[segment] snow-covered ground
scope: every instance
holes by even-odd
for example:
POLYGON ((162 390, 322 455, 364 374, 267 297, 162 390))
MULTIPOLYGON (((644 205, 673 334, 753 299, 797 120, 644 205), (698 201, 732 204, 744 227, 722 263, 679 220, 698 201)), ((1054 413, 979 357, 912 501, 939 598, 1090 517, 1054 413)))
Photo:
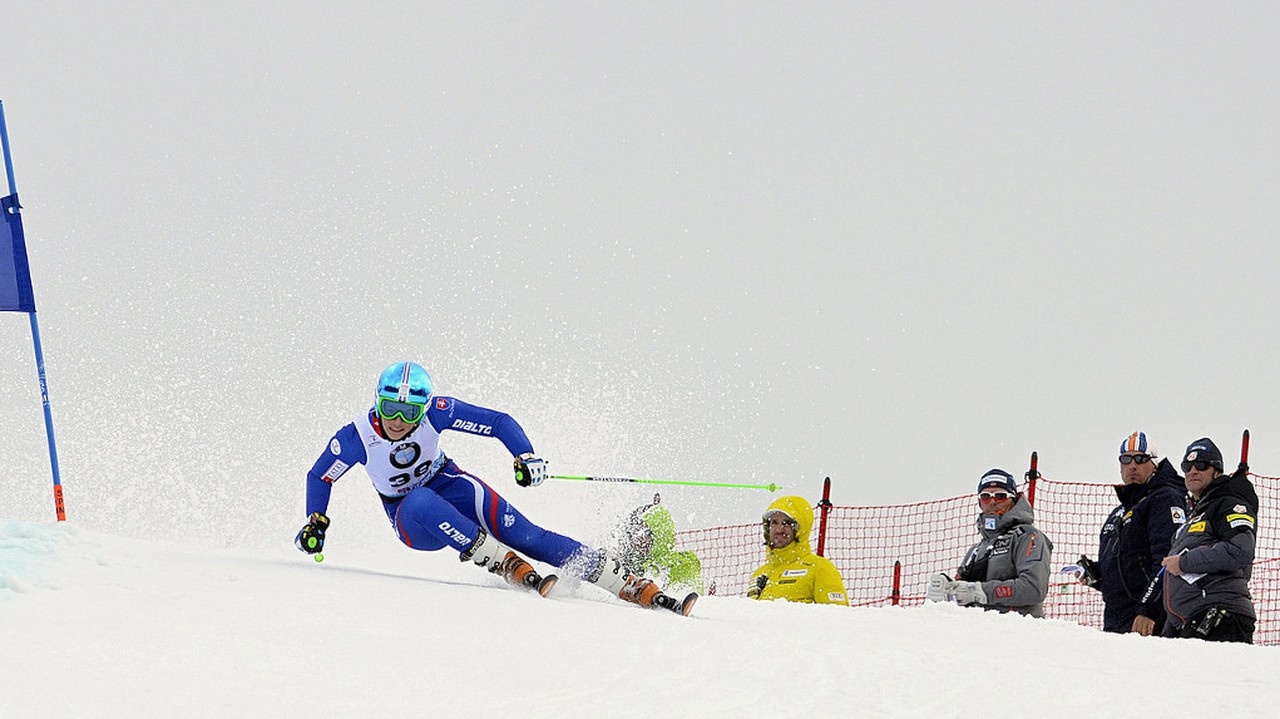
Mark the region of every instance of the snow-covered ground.
POLYGON ((759 603, 741 598, 704 597, 691 618, 626 606, 591 587, 562 582, 550 600, 514 589, 445 553, 424 554, 390 546, 330 555, 319 565, 286 546, 266 554, 200 549, 102 534, 68 525, 0 520, 0 717, 206 717, 361 716, 684 717, 776 716, 955 717, 965 716, 1112 717, 1183 715, 1209 706, 1237 717, 1273 717, 1280 700, 1280 653, 1272 648, 1106 635, 1065 622, 1004 616, 937 604, 920 608, 845 608, 759 603))

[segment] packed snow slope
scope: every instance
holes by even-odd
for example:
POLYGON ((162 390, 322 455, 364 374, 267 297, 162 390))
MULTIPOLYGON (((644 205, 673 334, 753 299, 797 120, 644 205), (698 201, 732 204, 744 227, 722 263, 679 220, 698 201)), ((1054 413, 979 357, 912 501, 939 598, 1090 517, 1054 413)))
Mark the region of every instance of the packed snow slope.
POLYGON ((1270 648, 1107 635, 1068 623, 986 613, 949 606, 848 608, 759 603, 741 598, 705 596, 691 618, 626 606, 591 587, 564 581, 549 600, 515 589, 445 553, 424 554, 405 549, 331 554, 319 565, 288 548, 266 553, 190 548, 97 533, 72 526, 0 520, 0 677, 0 717, 227 717, 443 715, 548 717, 761 716, 953 717, 1011 713, 1042 717, 1130 717, 1180 714, 1206 701, 1237 716, 1273 716, 1280 701, 1280 653, 1270 648))

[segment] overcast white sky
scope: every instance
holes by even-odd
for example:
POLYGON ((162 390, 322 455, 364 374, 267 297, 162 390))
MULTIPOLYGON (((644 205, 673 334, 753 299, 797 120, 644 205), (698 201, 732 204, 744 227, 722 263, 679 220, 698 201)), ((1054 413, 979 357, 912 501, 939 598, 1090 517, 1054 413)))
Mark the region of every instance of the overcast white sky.
MULTIPOLYGON (((422 3, 396 9, 352 3, 25 3, 6 10, 0 69, 71 514, 86 523, 176 533, 217 520, 244 537, 292 531, 301 510, 302 475, 331 432, 367 404, 377 371, 404 356, 424 363, 442 392, 513 413, 557 472, 779 484, 815 499, 829 474, 840 504, 904 502, 968 492, 989 465, 1022 470, 1032 449, 1050 478, 1112 482, 1119 440, 1139 427, 1172 453, 1208 433, 1234 462, 1242 427, 1253 430, 1253 468, 1280 474, 1276 305, 1280 104, 1276 6, 1262 3, 821 3, 422 3)), ((1 507, 16 518, 48 517, 47 461, 26 317, 0 315, 1 507)), ((770 499, 760 491, 672 491, 690 525, 752 520, 770 499)), ((512 496, 523 507, 569 501, 596 503, 607 514, 644 494, 640 489, 568 483, 512 496)), ((498 443, 452 439, 450 454, 512 494, 507 459, 498 443)))

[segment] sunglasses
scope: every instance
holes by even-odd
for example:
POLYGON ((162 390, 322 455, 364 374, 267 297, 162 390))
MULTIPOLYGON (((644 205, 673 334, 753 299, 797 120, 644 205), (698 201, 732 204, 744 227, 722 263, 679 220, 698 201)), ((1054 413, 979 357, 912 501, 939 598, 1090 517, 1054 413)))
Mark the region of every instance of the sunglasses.
POLYGON ((1200 460, 1192 462, 1185 461, 1181 463, 1181 469, 1184 474, 1189 471, 1194 467, 1196 470, 1203 471, 1207 470, 1211 466, 1215 466, 1209 461, 1200 460))
POLYGON ((1002 501, 1010 499, 1013 495, 1006 492, 981 492, 978 496, 980 501, 1002 501))
POLYGON ((402 402, 386 398, 379 398, 376 407, 379 417, 388 420, 398 418, 407 423, 416 424, 421 420, 425 412, 425 404, 402 402))
POLYGON ((1153 459, 1152 456, 1144 454, 1137 454, 1135 455, 1120 455, 1119 460, 1120 464, 1125 465, 1132 463, 1140 465, 1145 464, 1153 459))

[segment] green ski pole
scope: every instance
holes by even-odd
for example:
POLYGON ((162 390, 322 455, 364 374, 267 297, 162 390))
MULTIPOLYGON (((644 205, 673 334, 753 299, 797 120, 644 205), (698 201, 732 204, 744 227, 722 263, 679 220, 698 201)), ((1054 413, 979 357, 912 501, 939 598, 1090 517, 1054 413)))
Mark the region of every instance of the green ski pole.
POLYGON ((778 484, 772 483, 763 485, 759 484, 742 484, 656 479, 646 479, 615 477, 556 475, 549 475, 550 479, 581 481, 607 482, 614 483, 633 483, 714 487, 756 489, 763 489, 773 492, 781 488, 778 484))

